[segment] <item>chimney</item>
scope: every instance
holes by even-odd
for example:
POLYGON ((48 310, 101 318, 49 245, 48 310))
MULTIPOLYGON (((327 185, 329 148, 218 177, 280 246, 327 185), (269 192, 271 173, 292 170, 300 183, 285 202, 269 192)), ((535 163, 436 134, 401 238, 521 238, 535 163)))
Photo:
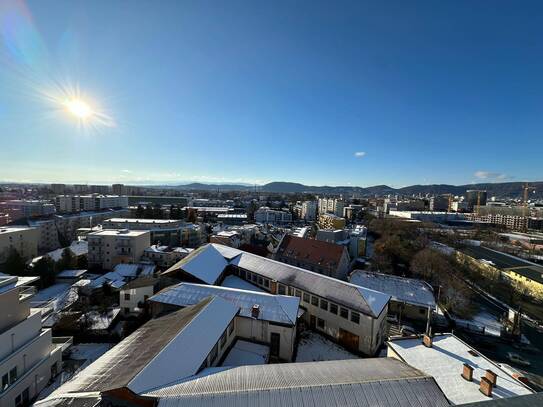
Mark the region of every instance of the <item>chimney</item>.
POLYGON ((485 375, 485 376, 492 384, 495 387, 497 383, 497 374, 492 371, 493 370, 487 369, 485 375))
POLYGON ((252 307, 251 312, 251 316, 256 319, 258 319, 260 310, 260 308, 258 304, 254 304, 252 307))
POLYGON ((463 366, 463 370, 461 375, 464 379, 468 381, 472 381, 473 379, 473 367, 466 363, 464 363, 463 366))
POLYGON ((425 347, 431 348, 432 346, 432 337, 430 335, 424 334, 423 337, 423 343, 425 347))
POLYGON ((488 397, 492 397, 492 395, 493 385, 491 381, 485 377, 481 377, 480 386, 480 392, 484 394, 484 395, 488 397))

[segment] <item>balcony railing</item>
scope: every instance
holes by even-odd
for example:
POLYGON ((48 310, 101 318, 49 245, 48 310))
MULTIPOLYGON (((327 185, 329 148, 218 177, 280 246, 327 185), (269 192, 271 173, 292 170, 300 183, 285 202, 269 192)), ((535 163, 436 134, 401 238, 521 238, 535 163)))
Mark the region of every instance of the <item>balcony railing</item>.
POLYGON ((32 286, 21 286, 19 292, 19 301, 24 301, 36 295, 37 291, 36 287, 32 286))
POLYGON ((61 347, 63 352, 70 347, 73 343, 73 337, 69 336, 63 336, 61 337, 53 337, 52 340, 52 344, 56 347, 61 347))

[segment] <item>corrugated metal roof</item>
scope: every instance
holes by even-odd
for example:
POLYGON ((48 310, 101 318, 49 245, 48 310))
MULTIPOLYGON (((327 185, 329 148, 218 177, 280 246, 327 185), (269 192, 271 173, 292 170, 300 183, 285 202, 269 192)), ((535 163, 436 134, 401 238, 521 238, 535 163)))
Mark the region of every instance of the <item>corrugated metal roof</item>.
MULTIPOLYGON (((133 388, 133 383, 139 375, 153 363, 159 360, 158 355, 167 351, 173 344, 184 343, 183 348, 189 352, 176 362, 171 363, 175 358, 154 367, 155 377, 167 383, 177 379, 195 374, 200 365, 238 310, 233 305, 219 298, 210 298, 198 304, 153 320, 148 322, 114 347, 68 382, 52 393, 57 395, 86 392, 99 392, 124 387, 128 387, 137 392, 139 388, 133 388), (205 324, 195 324, 194 320, 204 319, 205 324), (186 329, 188 326, 198 328, 198 332, 186 329), (195 355, 203 357, 199 360, 194 360, 195 355), (166 372, 172 369, 176 369, 171 375, 166 372), (207 318, 199 318, 205 312, 207 318)), ((146 380, 146 385, 154 380, 146 380)))
POLYGON ((208 284, 215 284, 217 280, 228 264, 228 262, 220 252, 216 248, 214 245, 208 244, 193 251, 187 256, 164 272, 165 275, 173 273, 178 270, 182 270, 194 276, 200 280, 208 284))
POLYGON ((254 272, 272 280, 276 280, 286 285, 292 286, 319 296, 335 303, 344 305, 359 312, 376 317, 380 314, 390 299, 389 295, 369 289, 365 289, 359 286, 300 268, 242 251, 241 254, 234 258, 230 263, 248 271, 254 272))
POLYGON ((295 326, 296 322, 300 299, 296 297, 280 295, 275 295, 264 293, 224 287, 186 283, 182 283, 163 290, 149 299, 151 301, 182 306, 193 305, 210 296, 218 296, 230 302, 240 309, 240 315, 246 317, 251 317, 252 309, 253 305, 259 305, 259 317, 256 319, 271 321, 295 326))
POLYGON ((177 407, 186 405, 205 406, 319 406, 447 406, 448 402, 432 378, 413 368, 397 360, 385 358, 336 361, 244 366, 221 370, 209 368, 209 374, 205 371, 194 379, 153 391, 147 394, 160 397, 159 405, 166 407, 177 407))

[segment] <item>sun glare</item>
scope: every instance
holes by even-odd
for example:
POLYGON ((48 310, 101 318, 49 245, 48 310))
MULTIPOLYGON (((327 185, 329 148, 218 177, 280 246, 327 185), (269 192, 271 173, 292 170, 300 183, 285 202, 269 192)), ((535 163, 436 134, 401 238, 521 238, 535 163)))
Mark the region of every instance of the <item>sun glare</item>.
POLYGON ((66 102, 66 107, 69 112, 73 115, 82 120, 89 118, 93 113, 91 107, 84 101, 80 99, 71 99, 66 102))

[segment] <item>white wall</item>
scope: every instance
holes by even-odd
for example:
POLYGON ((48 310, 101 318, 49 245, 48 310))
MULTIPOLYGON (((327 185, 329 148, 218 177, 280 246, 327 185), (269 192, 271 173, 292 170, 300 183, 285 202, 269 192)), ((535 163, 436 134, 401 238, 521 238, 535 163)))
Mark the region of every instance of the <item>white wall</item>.
POLYGON ((280 334, 280 346, 279 357, 284 360, 292 361, 296 331, 296 327, 287 327, 270 324, 268 321, 257 320, 252 318, 242 317, 236 317, 237 323, 236 322, 237 335, 242 338, 265 343, 270 344, 272 332, 280 334))

